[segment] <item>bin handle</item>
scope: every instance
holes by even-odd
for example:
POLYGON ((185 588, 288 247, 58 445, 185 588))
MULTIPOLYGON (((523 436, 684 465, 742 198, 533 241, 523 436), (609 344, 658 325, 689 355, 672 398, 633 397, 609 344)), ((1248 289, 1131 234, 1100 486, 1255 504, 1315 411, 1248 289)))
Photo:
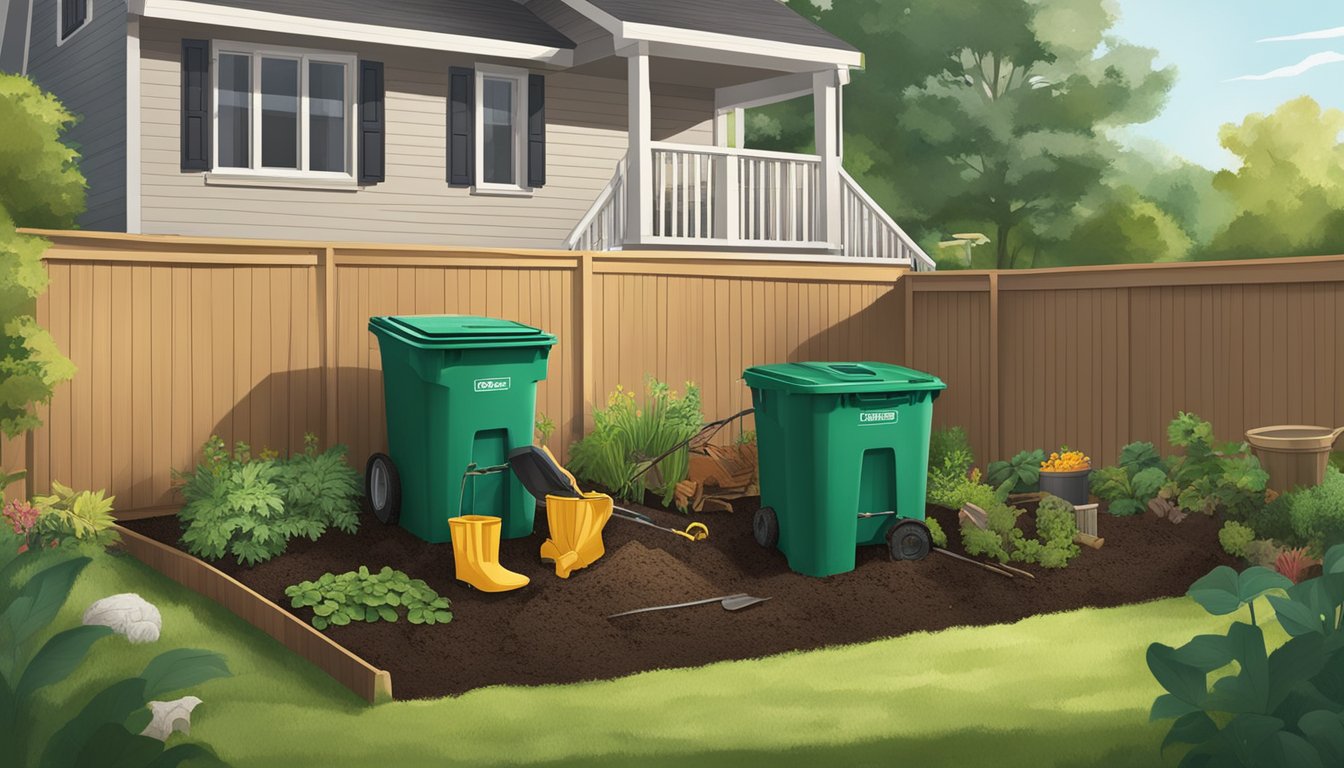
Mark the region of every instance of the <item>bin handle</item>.
POLYGON ((877 402, 896 401, 899 403, 912 403, 915 397, 915 393, 907 392, 883 392, 879 393, 854 393, 853 395, 856 401, 861 402, 877 402))
POLYGON ((875 376, 876 372, 867 366, 857 363, 834 363, 825 365, 825 368, 834 374, 852 378, 863 378, 875 376))

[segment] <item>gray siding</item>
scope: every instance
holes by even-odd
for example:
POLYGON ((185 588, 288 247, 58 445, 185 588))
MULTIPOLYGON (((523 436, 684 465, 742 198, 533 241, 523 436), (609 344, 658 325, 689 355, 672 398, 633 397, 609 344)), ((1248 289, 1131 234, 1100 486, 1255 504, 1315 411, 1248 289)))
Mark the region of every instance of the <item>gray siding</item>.
POLYGON ((34 0, 28 73, 38 85, 56 95, 70 111, 79 116, 79 122, 68 132, 67 141, 78 149, 81 156, 80 167, 88 182, 87 210, 78 222, 84 229, 126 231, 126 50, 127 18, 125 0, 93 0, 92 20, 57 47, 57 0, 34 0))
MULTIPOLYGON (((611 177, 626 148, 626 82, 554 71, 547 74, 548 184, 528 198, 473 196, 468 189, 448 187, 445 178, 446 103, 448 66, 472 66, 474 60, 453 54, 148 21, 142 22, 142 220, 145 233, 243 237, 530 247, 559 247, 611 177), (179 171, 180 40, 184 37, 217 38, 349 52, 385 63, 387 129, 386 182, 354 191, 207 185, 203 174, 179 171)), ((654 99, 655 139, 700 144, 712 142, 713 93, 709 90, 656 85, 654 99)))

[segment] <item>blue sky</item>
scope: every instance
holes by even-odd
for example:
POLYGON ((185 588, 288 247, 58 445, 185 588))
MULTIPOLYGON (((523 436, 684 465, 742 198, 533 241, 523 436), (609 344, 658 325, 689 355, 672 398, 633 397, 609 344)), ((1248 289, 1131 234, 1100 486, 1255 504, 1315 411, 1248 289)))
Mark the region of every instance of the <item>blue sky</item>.
POLYGON ((1234 167, 1237 159, 1218 145, 1217 134, 1221 124, 1241 121, 1248 113, 1269 112, 1284 101, 1306 94, 1326 106, 1344 109, 1344 0, 1113 0, 1121 17, 1111 32, 1130 42, 1159 50, 1158 65, 1176 65, 1179 74, 1164 111, 1158 118, 1132 130, 1140 137, 1158 140, 1185 158, 1211 168, 1234 167), (1257 42, 1265 38, 1297 35, 1334 29, 1333 36, 1304 40, 1257 42), (1299 74, 1292 74, 1303 61, 1318 64, 1299 74), (1286 69, 1267 79, 1234 79, 1247 76, 1260 76, 1286 69))

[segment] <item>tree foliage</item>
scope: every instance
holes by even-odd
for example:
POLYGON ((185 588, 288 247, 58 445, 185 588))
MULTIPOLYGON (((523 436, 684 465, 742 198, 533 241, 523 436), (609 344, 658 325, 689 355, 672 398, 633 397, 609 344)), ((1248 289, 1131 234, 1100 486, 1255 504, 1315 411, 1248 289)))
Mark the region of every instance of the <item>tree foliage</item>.
POLYGON ((47 287, 47 274, 40 258, 47 245, 43 239, 18 233, 18 227, 72 228, 85 200, 85 181, 76 164, 78 153, 60 140, 75 118, 57 100, 24 78, 0 73, 0 171, 0 432, 12 437, 41 424, 31 406, 49 401, 54 386, 73 377, 74 365, 60 352, 51 336, 36 323, 36 301, 47 287))
POLYGON ((1242 160, 1237 171, 1221 171, 1212 179, 1215 187, 1229 196, 1235 211, 1231 223, 1214 237, 1201 258, 1216 259, 1329 254, 1344 252, 1344 146, 1338 139, 1344 128, 1344 111, 1323 108, 1314 100, 1305 96, 1284 103, 1269 115, 1252 114, 1238 124, 1226 124, 1219 133, 1222 145, 1242 160))

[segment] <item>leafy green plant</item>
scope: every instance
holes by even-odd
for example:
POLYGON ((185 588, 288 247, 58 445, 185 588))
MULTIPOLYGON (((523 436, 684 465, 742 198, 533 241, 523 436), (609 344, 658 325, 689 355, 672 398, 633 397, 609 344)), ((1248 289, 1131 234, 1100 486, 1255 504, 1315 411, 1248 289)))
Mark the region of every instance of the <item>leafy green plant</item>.
POLYGON ((556 428, 555 422, 543 413, 538 413, 535 421, 534 428, 537 435, 539 445, 546 445, 556 428))
POLYGON ((955 459, 954 464, 961 467, 961 474, 966 474, 975 462, 974 455, 965 430, 959 426, 932 430, 930 440, 929 463, 931 467, 942 467, 947 465, 950 457, 955 459))
POLYGON ((1151 672, 1166 691, 1152 703, 1152 720, 1175 720, 1161 746, 1190 745, 1181 766, 1248 766, 1256 768, 1340 765, 1344 757, 1344 603, 1344 545, 1326 551, 1321 576, 1294 584, 1288 578, 1262 567, 1251 567, 1240 573, 1221 565, 1193 585, 1188 594, 1214 615, 1230 615, 1246 604, 1250 609, 1250 623, 1234 621, 1225 634, 1199 635, 1176 649, 1157 642, 1149 646, 1146 658, 1151 672), (1291 639, 1269 653, 1254 612, 1254 601, 1263 594, 1274 608, 1279 624, 1291 639), (1236 662, 1234 668, 1209 685, 1209 675, 1236 662), (1285 595, 1266 594, 1284 589, 1285 595))
POLYGON ((1028 538, 1017 525, 1017 520, 1025 511, 1003 502, 1007 494, 1008 482, 996 489, 981 485, 990 493, 987 497, 984 491, 975 492, 980 498, 978 505, 985 511, 986 529, 965 523, 961 527, 961 545, 968 554, 976 554, 1002 562, 1034 562, 1046 568, 1063 568, 1080 553, 1074 542, 1074 534, 1079 533, 1073 505, 1057 497, 1046 494, 1036 509, 1036 532, 1039 538, 1028 538))
POLYGON ((1152 499, 1156 498, 1167 478, 1167 473, 1161 468, 1162 460, 1151 442, 1137 442, 1125 446, 1122 450, 1118 466, 1102 468, 1093 471, 1090 480, 1092 493, 1107 503, 1107 512, 1119 516, 1130 516, 1141 513, 1152 499))
POLYGON ((735 439, 735 443, 739 445, 752 445, 757 443, 757 433, 753 430, 742 430, 735 439))
POLYGON ((1244 558, 1248 556, 1248 547, 1255 538, 1255 532, 1248 526, 1235 521, 1226 521, 1220 530, 1218 536, 1221 545, 1225 552, 1235 557, 1244 558))
POLYGON ((115 497, 105 497, 104 491, 76 491, 53 480, 50 495, 34 497, 33 504, 39 513, 35 530, 40 544, 64 541, 79 541, 105 546, 119 541, 120 536, 114 527, 116 522, 112 513, 115 497))
POLYGON ((1260 538, 1274 538, 1286 544, 1305 547, 1317 556, 1337 544, 1344 544, 1344 473, 1329 465, 1321 485, 1309 488, 1302 488, 1280 496, 1260 513, 1249 518, 1260 538))
POLYGON ((86 186, 76 151, 63 141, 63 134, 77 119, 53 97, 26 78, 0 72, 0 145, 0 433, 12 438, 42 424, 33 405, 48 403, 56 386, 74 377, 75 365, 57 348, 54 338, 37 323, 37 300, 48 287, 48 276, 42 257, 49 243, 40 237, 18 233, 17 227, 72 229, 84 207, 86 186))
POLYGON ((403 608, 410 623, 430 625, 449 622, 453 619, 448 599, 439 595, 421 579, 412 579, 405 573, 385 566, 375 574, 365 565, 356 570, 337 575, 326 573, 315 581, 305 581, 285 589, 293 608, 312 608, 311 624, 319 630, 325 630, 330 626, 344 626, 356 621, 372 623, 380 621, 396 622, 403 608))
POLYGON ((1209 514, 1221 509, 1230 519, 1243 520, 1257 505, 1262 505, 1268 476, 1254 456, 1248 455, 1250 447, 1244 442, 1234 442, 1215 445, 1212 424, 1191 413, 1181 412, 1168 426, 1168 439, 1175 446, 1183 449, 1184 454, 1165 461, 1168 479, 1159 493, 1160 497, 1170 500, 1186 511, 1209 514))
POLYGON ((986 479, 990 485, 998 486, 1009 480, 1013 481, 1011 488, 1013 493, 1025 493, 1034 492, 1038 489, 1041 463, 1047 459, 1043 449, 1020 452, 1007 461, 998 461, 990 463, 986 469, 986 479))
POLYGON ((203 446, 203 461, 192 473, 179 473, 180 489, 187 502, 178 516, 183 526, 183 540, 192 554, 209 559, 219 559, 232 554, 240 564, 252 565, 282 554, 291 538, 303 535, 315 541, 332 526, 351 533, 357 528, 358 475, 345 463, 345 448, 340 445, 318 454, 314 436, 305 437, 305 450, 284 461, 267 458, 253 459, 246 443, 237 443, 232 455, 225 449, 223 441, 215 435, 203 446))
POLYGON ((929 530, 932 544, 936 547, 945 548, 948 542, 947 536, 937 519, 930 517, 925 517, 925 523, 929 530))
POLYGON ((357 530, 359 508, 357 499, 361 491, 361 477, 346 461, 347 449, 344 445, 333 446, 325 452, 318 452, 316 435, 306 434, 304 451, 294 455, 286 462, 279 464, 278 484, 282 490, 286 515, 296 520, 300 534, 315 540, 330 526, 351 534, 357 530))
MULTIPOLYGON (((204 758, 218 762, 205 746, 189 742, 168 747, 161 741, 140 734, 150 722, 149 701, 230 673, 224 658, 213 652, 194 649, 174 649, 158 655, 135 677, 123 679, 102 689, 79 710, 71 701, 58 710, 75 714, 55 731, 42 750, 37 766, 87 766, 116 764, 128 768, 175 766, 188 759, 204 758)), ((27 763, 29 734, 38 730, 36 696, 41 690, 64 681, 82 665, 97 642, 114 634, 110 628, 96 625, 72 627, 52 634, 30 657, 24 652, 53 621, 70 594, 73 583, 92 559, 86 555, 42 568, 17 589, 0 580, 0 630, 7 653, 0 654, 0 752, 21 767, 27 763)), ((40 555, 29 551, 8 565, 41 564, 40 555)))
POLYGON ((635 393, 619 387, 608 397, 608 407, 595 410, 593 431, 571 447, 569 469, 580 479, 603 486, 619 497, 640 500, 648 490, 659 496, 664 505, 671 504, 676 484, 686 479, 689 472, 689 453, 685 446, 672 452, 656 466, 651 466, 652 461, 697 434, 704 424, 698 387, 688 381, 684 396, 679 396, 663 383, 649 377, 647 381, 647 393, 642 405, 636 403, 635 393))

